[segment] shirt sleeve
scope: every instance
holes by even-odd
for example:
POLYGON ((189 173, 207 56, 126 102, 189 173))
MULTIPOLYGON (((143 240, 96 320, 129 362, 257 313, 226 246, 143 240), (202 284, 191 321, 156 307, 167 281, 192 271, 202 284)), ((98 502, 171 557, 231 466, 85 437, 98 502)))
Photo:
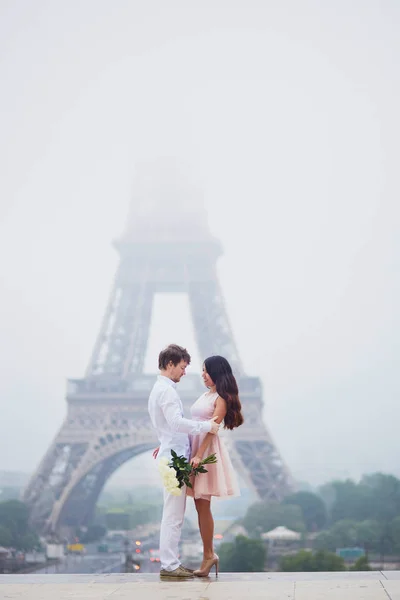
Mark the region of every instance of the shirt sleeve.
POLYGON ((211 421, 195 421, 187 419, 182 416, 178 398, 173 388, 167 388, 160 399, 160 408, 161 408, 169 426, 173 432, 184 433, 195 435, 210 432, 211 428, 211 421))

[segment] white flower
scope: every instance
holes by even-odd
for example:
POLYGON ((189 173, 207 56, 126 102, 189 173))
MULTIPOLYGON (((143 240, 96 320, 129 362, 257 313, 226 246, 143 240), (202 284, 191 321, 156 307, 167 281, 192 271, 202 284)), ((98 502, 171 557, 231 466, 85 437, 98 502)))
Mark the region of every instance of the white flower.
POLYGON ((171 468, 169 468, 169 469, 165 474, 165 479, 173 481, 177 480, 176 473, 175 469, 171 468))
POLYGON ((169 467, 166 465, 159 465, 158 470, 162 477, 164 477, 168 472, 169 474, 170 467, 169 467))
POLYGON ((164 485, 166 489, 168 492, 173 494, 174 495, 180 495, 181 491, 179 487, 179 483, 177 479, 175 478, 168 477, 168 478, 164 480, 164 485), (180 492, 175 494, 176 490, 180 490, 178 491, 180 492))
POLYGON ((169 467, 167 459, 160 459, 158 466, 159 471, 163 482, 163 485, 168 493, 177 496, 181 495, 182 491, 179 487, 179 482, 176 476, 176 472, 173 467, 169 467))
POLYGON ((173 468, 167 467, 166 467, 162 465, 159 470, 160 473, 163 480, 173 479, 176 478, 175 471, 173 468))
POLYGON ((168 460, 166 457, 162 457, 158 462, 158 468, 159 472, 161 475, 163 477, 172 470, 175 474, 175 470, 168 466, 168 460))
POLYGON ((162 475, 163 483, 166 488, 178 487, 179 483, 176 477, 175 472, 167 472, 162 475))

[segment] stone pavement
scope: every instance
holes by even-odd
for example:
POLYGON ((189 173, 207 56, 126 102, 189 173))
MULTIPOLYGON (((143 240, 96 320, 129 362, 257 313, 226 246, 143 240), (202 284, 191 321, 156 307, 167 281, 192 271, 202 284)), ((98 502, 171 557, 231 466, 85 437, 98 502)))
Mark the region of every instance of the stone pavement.
POLYGON ((400 600, 400 571, 374 571, 369 572, 291 573, 220 573, 219 578, 195 579, 184 581, 163 581, 155 574, 65 575, 0 575, 0 600, 159 600, 285 600, 400 600))

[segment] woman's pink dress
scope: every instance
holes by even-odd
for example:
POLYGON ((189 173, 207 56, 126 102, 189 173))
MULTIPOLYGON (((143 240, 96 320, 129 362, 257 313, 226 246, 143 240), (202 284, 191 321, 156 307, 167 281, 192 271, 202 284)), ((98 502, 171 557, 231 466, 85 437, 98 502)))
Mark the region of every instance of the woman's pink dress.
MULTIPOLYGON (((196 499, 202 499, 211 500, 212 496, 223 498, 233 496, 240 496, 240 492, 235 473, 226 447, 223 439, 222 440, 219 434, 211 436, 209 445, 201 458, 203 459, 211 454, 216 453, 217 463, 206 465, 207 473, 201 473, 191 479, 193 489, 187 487, 187 494, 196 499)), ((202 421, 211 420, 215 409, 215 404, 218 397, 218 393, 214 393, 206 392, 198 398, 191 408, 191 416, 192 420, 202 421)), ((190 436, 191 446, 191 457, 195 456, 204 439, 207 434, 202 434, 197 436, 190 436)), ((222 432, 223 426, 221 422, 220 432, 222 432)))

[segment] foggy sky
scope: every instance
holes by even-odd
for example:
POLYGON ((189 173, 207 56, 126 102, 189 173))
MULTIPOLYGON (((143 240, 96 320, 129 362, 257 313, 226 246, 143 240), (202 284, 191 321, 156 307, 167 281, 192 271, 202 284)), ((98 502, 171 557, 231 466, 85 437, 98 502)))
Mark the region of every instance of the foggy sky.
MULTIPOLYGON (((167 155, 186 161, 203 190, 210 228, 224 246, 219 272, 234 333, 247 374, 261 376, 264 385, 265 421, 294 477, 314 483, 380 470, 400 475, 399 400, 399 244, 398 235, 400 107, 400 5, 397 0, 273 1, 168 1, 99 0, 45 1, 2 0, 0 7, 0 204, 0 407, 0 469, 30 471, 35 468, 61 424, 65 413, 65 378, 84 374, 101 321, 118 258, 110 242, 123 232, 139 161, 167 155)), ((158 348, 171 340, 188 346, 196 356, 193 371, 200 365, 185 299, 157 297, 145 369, 155 371, 158 348)))

